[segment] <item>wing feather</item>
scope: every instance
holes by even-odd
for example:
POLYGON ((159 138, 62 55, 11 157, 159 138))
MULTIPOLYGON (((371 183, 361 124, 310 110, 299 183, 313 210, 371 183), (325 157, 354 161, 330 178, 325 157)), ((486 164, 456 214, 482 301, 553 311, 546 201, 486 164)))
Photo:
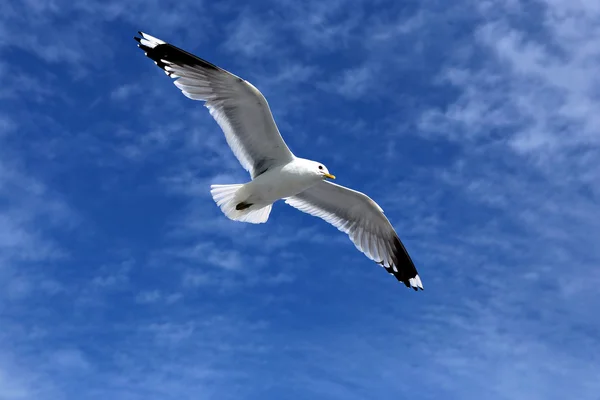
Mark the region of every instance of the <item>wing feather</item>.
POLYGON ((189 99, 203 101, 211 114, 223 131, 229 146, 242 165, 254 178, 273 166, 284 164, 292 160, 294 156, 285 143, 277 127, 267 102, 261 92, 248 82, 227 71, 193 55, 177 47, 144 33, 140 32, 141 37, 134 38, 139 42, 138 46, 162 69, 171 77, 175 79, 174 83, 189 99))
POLYGON ((327 181, 323 181, 299 194, 285 199, 286 203, 306 213, 319 217, 333 225, 343 232, 347 234, 358 250, 362 252, 369 258, 380 264, 391 274, 408 287, 415 289, 423 289, 422 283, 412 260, 380 206, 365 194, 327 181))

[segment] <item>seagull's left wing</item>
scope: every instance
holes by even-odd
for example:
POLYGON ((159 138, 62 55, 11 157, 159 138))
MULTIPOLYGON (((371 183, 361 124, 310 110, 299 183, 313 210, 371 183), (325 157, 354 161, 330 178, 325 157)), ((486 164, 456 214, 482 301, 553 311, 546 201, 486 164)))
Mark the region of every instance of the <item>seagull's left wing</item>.
POLYGON ((286 203, 304 212, 321 218, 348 234, 355 246, 368 257, 385 267, 387 271, 408 287, 415 289, 424 289, 414 264, 389 221, 385 216, 379 205, 366 195, 362 193, 327 181, 323 181, 297 195, 286 199, 286 203))
POLYGON ((228 144, 241 164, 254 178, 273 166, 284 164, 292 160, 294 156, 283 140, 276 125, 267 102, 261 92, 248 82, 227 71, 166 42, 144 33, 140 32, 141 37, 136 37, 140 48, 169 76, 176 79, 174 83, 189 99, 204 101, 211 114, 224 132, 228 144))

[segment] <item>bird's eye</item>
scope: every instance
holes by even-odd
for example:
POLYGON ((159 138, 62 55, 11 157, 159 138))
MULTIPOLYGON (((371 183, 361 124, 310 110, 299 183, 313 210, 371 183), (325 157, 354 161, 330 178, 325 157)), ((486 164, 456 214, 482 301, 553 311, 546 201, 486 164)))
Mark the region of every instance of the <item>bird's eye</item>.
POLYGON ((322 170, 323 168, 322 164, 321 166, 320 164, 318 167, 319 170, 322 170))

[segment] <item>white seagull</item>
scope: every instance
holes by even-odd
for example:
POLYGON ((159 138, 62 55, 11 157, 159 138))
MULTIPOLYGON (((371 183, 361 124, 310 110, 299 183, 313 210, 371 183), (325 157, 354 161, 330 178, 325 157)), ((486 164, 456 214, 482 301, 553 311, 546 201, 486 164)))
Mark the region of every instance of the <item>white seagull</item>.
POLYGON ((211 185, 211 192, 213 199, 227 217, 233 220, 251 223, 263 223, 267 221, 274 202, 284 198, 286 203, 304 212, 321 218, 348 235, 357 248, 369 258, 380 264, 399 281, 416 290, 423 289, 422 282, 411 259, 391 224, 378 204, 365 194, 327 181, 335 178, 322 163, 297 157, 289 149, 280 134, 265 98, 252 84, 225 70, 161 40, 139 31, 140 37, 135 37, 139 47, 170 77, 176 79, 174 83, 189 99, 202 101, 223 131, 228 144, 243 167, 250 173, 251 181, 245 184, 211 185))

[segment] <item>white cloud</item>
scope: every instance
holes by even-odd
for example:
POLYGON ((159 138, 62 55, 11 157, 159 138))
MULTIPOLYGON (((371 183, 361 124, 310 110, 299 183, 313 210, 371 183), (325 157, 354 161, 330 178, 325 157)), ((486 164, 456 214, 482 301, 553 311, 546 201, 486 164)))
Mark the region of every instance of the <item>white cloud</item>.
POLYGON ((80 350, 73 348, 67 348, 63 349, 59 349, 55 351, 50 355, 52 364, 58 368, 69 372, 67 373, 80 372, 85 372, 91 368, 91 364, 80 350))
POLYGON ((36 374, 26 369, 22 370, 14 360, 7 360, 3 357, 0 361, 0 395, 3 400, 32 400, 40 397, 37 396, 56 396, 57 394, 51 386, 50 382, 40 381, 36 374))
POLYGON ((133 259, 128 259, 119 263, 105 265, 98 268, 96 276, 91 281, 92 285, 104 289, 119 289, 129 285, 129 275, 135 263, 133 259))
POLYGON ((286 19, 284 25, 279 28, 283 30, 290 29, 293 39, 312 52, 327 52, 333 49, 345 48, 352 44, 357 34, 360 35, 361 22, 364 16, 362 8, 362 2, 349 3, 343 0, 335 0, 326 2, 314 1, 299 2, 291 1, 276 2, 278 6, 282 8, 285 15, 293 15, 294 18, 286 19))
MULTIPOLYGON (((589 169, 596 169, 590 161, 600 150, 600 116, 595 111, 600 105, 600 80, 596 74, 595 61, 600 57, 599 28, 593 23, 598 17, 598 8, 589 2, 569 3, 543 1, 542 8, 541 31, 535 36, 515 25, 508 14, 484 9, 484 21, 475 32, 477 54, 488 54, 491 58, 482 60, 482 66, 452 65, 442 75, 442 80, 458 87, 462 92, 457 101, 442 111, 438 109, 426 111, 421 122, 421 130, 442 132, 453 140, 503 140, 515 151, 549 172, 558 173, 558 179, 569 179, 569 175, 579 174, 590 184, 599 176, 590 176, 589 169), (504 138, 499 136, 498 129, 503 132, 504 138)), ((517 12, 521 9, 510 2, 506 6, 517 12)))
POLYGON ((372 66, 363 65, 361 66, 344 70, 341 75, 339 80, 332 82, 331 88, 343 96, 350 98, 358 98, 368 94, 372 89, 378 75, 378 71, 372 66))
POLYGON ((141 88, 138 84, 132 83, 128 83, 120 86, 113 90, 110 94, 111 100, 122 101, 126 101, 130 100, 132 96, 140 92, 141 88))
MULTIPOLYGON (((111 144, 124 160, 122 172, 160 180, 169 196, 168 226, 153 240, 146 272, 132 267, 146 261, 143 253, 133 264, 79 265, 73 286, 43 274, 14 273, 13 265, 52 262, 71 253, 52 231, 76 220, 68 202, 10 152, 0 149, 0 201, 6 201, 10 212, 0 215, 0 265, 11 269, 5 293, 20 301, 42 292, 46 295, 74 294, 77 312, 61 315, 61 324, 45 318, 63 305, 27 309, 20 322, 0 323, 0 398, 57 398, 83 394, 68 386, 73 380, 57 381, 56 369, 94 373, 94 379, 85 379, 87 394, 117 398, 256 397, 284 385, 311 391, 315 397, 352 398, 389 396, 433 387, 449 398, 563 398, 569 394, 592 398, 599 390, 595 381, 597 361, 587 350, 598 347, 586 330, 595 331, 595 307, 600 279, 594 241, 600 231, 597 207, 596 127, 595 97, 587 91, 598 86, 590 63, 596 56, 595 28, 585 21, 597 15, 597 2, 554 2, 539 21, 547 31, 537 36, 507 18, 529 11, 517 1, 480 3, 482 23, 474 32, 475 45, 448 46, 448 64, 438 80, 460 94, 450 105, 430 110, 422 119, 421 132, 427 139, 427 154, 435 154, 439 132, 461 150, 434 165, 388 173, 400 182, 390 190, 376 192, 402 236, 407 237, 429 284, 424 297, 406 297, 394 287, 388 291, 370 281, 389 278, 357 252, 345 236, 316 218, 282 210, 267 228, 242 226, 224 218, 208 196, 208 185, 248 179, 228 149, 218 127, 198 104, 185 99, 151 63, 140 79, 149 79, 143 93, 126 84, 112 92, 112 98, 133 100, 142 95, 138 117, 90 128, 89 146, 100 163, 115 163, 104 150, 111 144), (335 252, 333 244, 345 247, 344 255, 319 276, 302 270, 310 261, 305 252, 335 252), (318 316, 350 315, 343 330, 325 317, 310 326, 302 325, 299 316, 309 306, 319 310, 318 316), (323 286, 320 277, 331 271, 338 279, 334 304, 317 303, 334 289, 323 286), (309 295, 300 297, 285 284, 310 281, 309 295), (285 314, 274 329, 254 315, 285 314), (364 313, 354 287, 360 281, 360 294, 377 306, 364 313), (161 172, 153 176, 139 166, 160 165, 161 172), (81 343, 81 348, 63 348, 65 337, 81 343), (477 49, 478 65, 462 62, 477 49), (123 311, 137 302, 135 320, 123 311), (104 294, 103 309, 89 307, 104 294), (282 379, 274 370, 292 371, 282 379), (165 282, 145 281, 161 275, 165 282)), ((274 107, 290 109, 283 119, 304 118, 303 108, 313 104, 293 85, 340 80, 343 95, 355 99, 373 91, 400 105, 398 85, 389 84, 407 68, 418 69, 432 29, 436 42, 452 41, 439 17, 428 11, 406 16, 395 11, 372 12, 363 2, 316 2, 273 4, 274 15, 295 16, 276 22, 248 17, 224 49, 244 56, 231 58, 263 81, 274 107), (315 55, 338 59, 344 49, 353 49, 341 68, 316 68, 315 55), (262 63, 281 44, 302 46, 295 59, 281 49, 282 57, 262 63)), ((28 2, 42 29, 52 26, 55 13, 74 8, 83 21, 98 13, 100 20, 142 24, 155 28, 159 37, 198 46, 220 34, 219 27, 196 19, 204 4, 86 2, 71 6, 57 2, 28 2)), ((60 30, 38 40, 19 25, 28 14, 3 13, 17 34, 25 35, 22 42, 0 38, 3 51, 10 45, 32 52, 36 41, 51 44, 39 54, 46 61, 89 66, 88 49, 111 48, 120 33, 79 25, 71 33, 83 35, 77 40, 60 30)), ((370 123, 340 117, 344 125, 324 124, 329 129, 358 135, 376 131, 370 123)), ((0 138, 13 135, 18 126, 9 118, 0 119, 0 138)), ((69 151, 82 152, 77 137, 69 137, 69 151)), ((389 154, 384 168, 397 167, 397 154, 389 154)), ((294 142, 305 132, 290 129, 294 142)), ((122 103, 110 103, 111 111, 121 111, 122 103)), ((23 88, 37 83, 20 78, 23 88)), ((397 128, 399 116, 394 115, 389 124, 397 128)), ((103 254, 112 250, 99 241, 103 254)), ((327 154, 341 162, 345 155, 327 154)), ((8 2, 0 11, 17 7, 8 2)))
MULTIPOLYGON (((471 42, 457 42, 436 82, 459 94, 444 106, 426 109, 418 122, 418 133, 433 143, 449 141, 457 150, 444 166, 436 170, 434 181, 445 202, 433 203, 436 210, 449 212, 446 202, 464 201, 463 212, 438 219, 437 234, 444 242, 429 243, 422 251, 427 253, 428 265, 451 266, 450 280, 470 294, 457 301, 446 300, 455 308, 432 313, 451 343, 429 344, 442 366, 440 374, 430 372, 443 388, 454 390, 456 380, 469 383, 470 393, 479 398, 563 398, 577 392, 580 398, 593 398, 599 389, 592 376, 598 373, 594 358, 578 351, 577 341, 586 343, 593 339, 575 326, 580 324, 593 331, 598 327, 592 314, 600 300, 594 289, 600 282, 597 267, 600 257, 592 238, 600 236, 600 212, 597 206, 600 171, 592 160, 600 153, 600 122, 598 115, 600 82, 594 70, 600 53, 598 25, 591 22, 600 18, 599 7, 593 2, 540 1, 532 11, 531 2, 483 2, 471 42)), ((427 320, 429 333, 435 332, 431 321, 427 320)), ((437 284, 436 277, 428 287, 437 284)))
POLYGON ((203 16, 204 5, 202 1, 184 4, 178 1, 133 1, 124 6, 121 2, 93 0, 77 4, 62 0, 51 1, 35 0, 0 5, 0 51, 10 48, 18 48, 28 52, 48 63, 61 65, 81 76, 93 69, 98 58, 112 59, 115 39, 111 32, 103 29, 103 23, 118 21, 137 25, 139 30, 152 27, 157 31, 176 31, 191 35, 199 24, 205 27, 209 22, 203 16), (190 13, 195 13, 194 24, 187 24, 190 13), (67 27, 63 22, 63 18, 68 18, 70 22, 67 27), (41 36, 38 32, 45 32, 41 36))
MULTIPOLYGON (((12 152, 9 140, 0 133, 0 203, 2 207, 0 214, 0 277, 6 290, 0 295, 0 303, 4 300, 23 300, 34 294, 54 295, 62 290, 60 283, 50 277, 39 267, 68 257, 69 249, 65 248, 54 239, 54 233, 69 231, 79 224, 79 218, 62 197, 43 182, 29 173, 18 156, 12 152)), ((12 119, 8 119, 10 128, 19 126, 12 119)))
POLYGON ((167 322, 169 323, 153 323, 147 327, 148 331, 152 333, 158 341, 168 344, 174 343, 175 344, 181 344, 181 342, 190 338, 193 334, 195 330, 195 324, 191 322, 183 324, 178 324, 167 322))
POLYGON ((255 15, 249 12, 240 12, 236 20, 229 24, 227 31, 229 32, 228 39, 224 44, 225 49, 230 52, 249 58, 262 58, 266 54, 274 54, 273 51, 280 38, 274 34, 269 21, 255 15))
POLYGON ((142 291, 136 295, 135 300, 138 304, 146 304, 151 305, 160 303, 169 304, 173 304, 181 300, 183 296, 181 293, 172 293, 168 294, 164 293, 159 290, 152 290, 150 291, 142 291))

